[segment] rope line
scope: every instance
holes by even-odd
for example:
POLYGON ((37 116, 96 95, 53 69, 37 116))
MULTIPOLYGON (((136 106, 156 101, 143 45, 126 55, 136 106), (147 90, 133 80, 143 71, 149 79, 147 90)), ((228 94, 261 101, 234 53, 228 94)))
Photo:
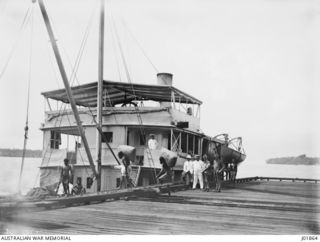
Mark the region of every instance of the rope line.
POLYGON ((0 80, 2 79, 5 73, 9 63, 14 53, 21 38, 20 38, 23 32, 25 26, 28 21, 28 20, 30 16, 30 4, 25 14, 22 22, 20 26, 19 31, 17 38, 14 43, 9 53, 9 55, 4 65, 0 74, 0 80))
POLYGON ((125 28, 128 32, 132 38, 136 43, 137 45, 140 49, 145 57, 152 66, 156 72, 157 73, 159 72, 157 68, 153 63, 149 57, 148 56, 144 49, 143 49, 141 44, 139 42, 134 36, 132 32, 128 27, 124 20, 125 19, 122 19, 122 23, 125 28))
POLYGON ((23 146, 22 159, 20 169, 19 179, 18 186, 18 191, 20 194, 21 190, 21 184, 25 157, 27 145, 28 135, 29 125, 28 127, 29 120, 30 92, 31 81, 32 67, 32 63, 33 43, 33 36, 34 16, 33 18, 34 7, 32 6, 31 14, 31 18, 30 37, 30 43, 29 58, 28 75, 28 79, 27 98, 27 102, 26 119, 24 131, 24 139, 23 146))
MULTIPOLYGON (((128 82, 131 84, 131 87, 135 101, 137 101, 137 98, 130 75, 123 51, 117 29, 113 18, 111 14, 111 18, 113 25, 115 36, 116 37, 120 52, 122 59, 123 64, 125 69, 128 82)), ((135 106, 135 108, 137 112, 137 118, 140 125, 139 126, 140 133, 142 137, 145 144, 146 144, 146 137, 145 131, 143 127, 143 122, 142 118, 140 114, 140 111, 138 106, 135 106)), ((157 182, 155 178, 156 178, 156 171, 154 161, 150 150, 148 146, 147 144, 147 158, 149 162, 151 157, 151 160, 154 172, 154 180, 156 184, 157 182)))

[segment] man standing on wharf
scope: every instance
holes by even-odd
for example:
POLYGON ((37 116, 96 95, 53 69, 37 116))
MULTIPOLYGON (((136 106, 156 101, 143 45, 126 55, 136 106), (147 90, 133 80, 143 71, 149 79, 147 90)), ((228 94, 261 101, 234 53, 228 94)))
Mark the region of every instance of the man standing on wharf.
POLYGON ((193 171, 193 162, 191 160, 191 156, 188 154, 184 163, 183 170, 182 178, 186 179, 185 180, 185 184, 191 188, 191 184, 193 171))
POLYGON ((203 176, 202 172, 204 168, 204 162, 201 160, 199 154, 198 156, 197 154, 196 159, 193 163, 193 172, 194 176, 193 181, 193 189, 196 189, 196 186, 199 179, 200 186, 200 188, 202 191, 204 187, 203 180, 203 176))
POLYGON ((222 178, 221 176, 224 169, 225 167, 222 158, 217 158, 219 157, 215 158, 213 163, 214 177, 216 185, 215 193, 216 192, 221 192, 221 182, 222 178))

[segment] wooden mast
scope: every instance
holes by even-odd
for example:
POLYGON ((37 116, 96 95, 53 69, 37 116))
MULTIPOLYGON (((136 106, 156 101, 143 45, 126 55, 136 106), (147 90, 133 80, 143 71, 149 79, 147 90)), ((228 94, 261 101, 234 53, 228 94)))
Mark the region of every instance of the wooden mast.
MULTIPOLYGON (((97 101, 97 113, 98 129, 102 130, 102 119, 103 97, 103 77, 104 55, 104 16, 105 2, 104 0, 100 0, 100 13, 99 34, 99 38, 98 59, 98 80, 97 101)), ((96 133, 96 152, 98 171, 99 177, 98 175, 97 184, 97 190, 100 191, 101 189, 101 155, 102 145, 101 141, 102 139, 99 130, 97 130, 96 133)))
POLYGON ((38 0, 41 11, 50 39, 51 43, 55 56, 59 69, 63 82, 65 87, 69 102, 71 106, 75 119, 77 123, 78 129, 83 142, 86 153, 88 157, 89 163, 95 177, 97 178, 98 176, 92 157, 89 147, 88 142, 86 138, 84 130, 82 126, 80 118, 77 107, 76 106, 75 100, 73 98, 71 90, 67 76, 65 70, 56 41, 53 32, 51 25, 43 0, 38 0))

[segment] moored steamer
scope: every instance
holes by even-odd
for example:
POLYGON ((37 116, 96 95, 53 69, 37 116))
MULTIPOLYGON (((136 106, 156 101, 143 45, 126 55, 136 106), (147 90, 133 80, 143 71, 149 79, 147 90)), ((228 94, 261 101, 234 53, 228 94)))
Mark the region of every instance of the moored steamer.
MULTIPOLYGON (((159 161, 162 147, 178 153, 178 159, 174 169, 174 179, 179 180, 187 154, 199 155, 210 154, 210 159, 220 155, 220 151, 224 144, 221 140, 207 136, 200 130, 200 110, 202 102, 196 98, 172 86, 172 74, 160 72, 157 76, 158 85, 149 85, 107 81, 103 81, 103 94, 102 131, 109 144, 102 143, 101 162, 101 191, 113 189, 119 185, 120 179, 119 169, 115 168, 117 161, 110 151, 110 147, 116 155, 120 145, 128 145, 136 148, 136 153, 133 162, 132 180, 135 186, 144 186, 151 185, 156 183, 155 175, 161 167, 159 161), (151 150, 148 146, 148 139, 150 135, 154 135, 157 145, 151 150)), ((90 169, 90 165, 81 142, 80 136, 71 110, 46 110, 46 119, 41 129, 44 135, 43 146, 43 159, 41 167, 40 185, 45 186, 53 184, 59 180, 61 163, 67 156, 73 165, 74 173, 74 180, 81 178, 88 192, 95 192, 97 188, 95 182, 91 185, 93 175, 90 169)), ((79 113, 93 159, 96 160, 96 124, 92 118, 96 116, 97 94, 97 83, 91 83, 73 87, 72 92, 74 99, 79 108, 79 113)), ((69 103, 65 89, 61 89, 42 93, 51 108, 52 100, 69 103)), ((227 153, 224 162, 228 163, 229 157, 227 153)))

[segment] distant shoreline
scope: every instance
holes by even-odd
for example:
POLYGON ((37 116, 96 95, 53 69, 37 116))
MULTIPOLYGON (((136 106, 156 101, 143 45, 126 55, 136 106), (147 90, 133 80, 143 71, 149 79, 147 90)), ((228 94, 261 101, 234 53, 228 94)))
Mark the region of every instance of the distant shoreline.
MULTIPOLYGON (((22 149, 14 149, 0 148, 0 157, 22 157, 23 151, 22 149)), ((42 150, 35 150, 27 149, 25 155, 25 157, 30 158, 41 158, 42 154, 42 150)))
POLYGON ((268 164, 272 164, 291 165, 320 165, 320 158, 314 157, 308 157, 305 155, 299 155, 301 156, 293 157, 289 157, 273 158, 266 160, 266 163, 268 164))

